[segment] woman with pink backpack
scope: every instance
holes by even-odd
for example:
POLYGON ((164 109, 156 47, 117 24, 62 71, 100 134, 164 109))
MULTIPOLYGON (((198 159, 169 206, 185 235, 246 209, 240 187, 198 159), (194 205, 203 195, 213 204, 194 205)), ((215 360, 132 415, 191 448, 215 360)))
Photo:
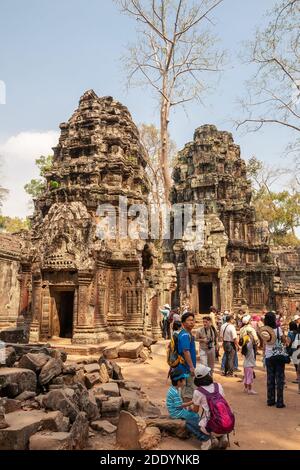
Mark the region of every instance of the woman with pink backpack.
POLYGON ((235 423, 235 418, 227 402, 224 397, 224 391, 221 384, 214 382, 211 373, 211 368, 201 364, 195 368, 195 376, 194 383, 197 388, 194 392, 193 397, 193 411, 197 412, 200 416, 199 427, 201 432, 210 436, 212 444, 214 440, 215 442, 214 448, 224 449, 229 445, 229 441, 228 437, 229 433, 233 431, 235 423))

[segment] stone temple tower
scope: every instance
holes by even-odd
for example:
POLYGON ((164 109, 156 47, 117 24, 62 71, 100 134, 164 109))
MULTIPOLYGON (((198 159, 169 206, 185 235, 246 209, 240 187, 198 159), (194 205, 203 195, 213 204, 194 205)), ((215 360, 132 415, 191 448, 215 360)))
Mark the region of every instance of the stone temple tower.
POLYGON ((268 226, 263 222, 257 222, 254 208, 251 205, 251 184, 246 175, 246 165, 240 154, 240 147, 234 143, 232 135, 228 132, 218 131, 214 125, 204 125, 195 130, 193 142, 188 143, 179 154, 173 173, 174 185, 172 195, 172 203, 196 202, 204 204, 204 246, 196 251, 185 251, 181 241, 176 241, 173 247, 176 257, 180 296, 182 301, 188 301, 195 312, 207 313, 211 304, 223 310, 234 310, 242 307, 254 311, 271 304, 272 275, 274 267, 270 254, 268 226))
POLYGON ((31 242, 32 276, 32 301, 30 333, 30 340, 46 339, 55 336, 70 338, 76 343, 97 343, 108 337, 128 337, 141 334, 145 327, 144 283, 142 262, 144 245, 141 241, 120 238, 117 231, 115 238, 104 240, 97 237, 97 209, 100 204, 110 204, 115 210, 118 228, 119 196, 127 197, 128 204, 146 204, 149 186, 145 170, 146 162, 145 151, 140 142, 138 131, 126 107, 109 97, 99 98, 91 89, 81 97, 78 108, 68 122, 60 124, 61 134, 58 145, 54 149, 53 165, 46 174, 47 186, 40 197, 35 202, 35 210, 32 222, 31 242))

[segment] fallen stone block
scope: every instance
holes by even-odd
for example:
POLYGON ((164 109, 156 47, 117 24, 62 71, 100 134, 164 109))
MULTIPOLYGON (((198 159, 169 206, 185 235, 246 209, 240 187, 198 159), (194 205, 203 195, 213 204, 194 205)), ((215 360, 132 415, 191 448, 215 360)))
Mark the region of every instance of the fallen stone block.
POLYGON ((53 378, 61 374, 62 370, 63 364, 62 360, 60 359, 51 358, 43 367, 41 370, 39 377, 39 383, 42 385, 48 384, 53 378))
POLYGON ((67 422, 69 426, 69 418, 64 417, 63 413, 60 411, 51 411, 53 412, 46 413, 45 417, 42 418, 41 425, 41 429, 56 432, 65 431, 66 424, 67 422))
POLYGON ((161 412, 159 408, 155 405, 149 402, 149 400, 145 399, 139 399, 138 402, 138 406, 140 411, 140 415, 144 417, 151 418, 161 417, 161 412))
POLYGON ((100 376, 99 372, 95 372, 93 373, 89 373, 85 375, 85 384, 88 389, 90 389, 97 384, 101 382, 100 376))
POLYGON ((115 359, 118 357, 118 353, 120 348, 124 343, 124 341, 121 341, 114 344, 109 345, 104 349, 102 355, 103 353, 104 358, 109 359, 115 359))
POLYGON ((142 342, 128 342, 121 346, 119 350, 119 357, 134 359, 138 358, 140 353, 144 346, 142 342))
POLYGON ((116 417, 120 412, 122 404, 122 398, 120 397, 108 397, 110 398, 106 401, 102 402, 102 409, 101 411, 102 417, 108 417, 106 418, 112 417, 116 417))
POLYGON ((144 335, 140 337, 140 338, 143 343, 143 344, 146 348, 150 348, 151 345, 155 343, 157 343, 155 342, 157 341, 152 338, 148 336, 144 335))
POLYGON ((112 361, 111 363, 113 368, 112 379, 119 380, 123 380, 123 375, 121 369, 121 368, 117 363, 112 361))
POLYGON ((99 372, 100 370, 100 365, 97 363, 91 363, 93 364, 88 364, 84 365, 84 370, 87 374, 91 374, 95 372, 99 372))
POLYGON ((73 444, 72 436, 70 432, 59 432, 45 431, 37 433, 30 437, 29 442, 29 449, 32 450, 49 450, 47 451, 54 450, 72 450, 73 444))
POLYGON ((99 418, 99 411, 95 397, 93 391, 89 390, 89 391, 81 384, 76 384, 73 389, 75 393, 73 399, 80 411, 85 412, 89 420, 95 420, 99 418))
POLYGON ((101 433, 105 435, 106 434, 111 434, 117 431, 117 427, 110 423, 109 421, 105 420, 99 420, 92 422, 91 425, 90 425, 92 429, 101 433))
MULTIPOLYGON (((31 436, 41 430, 46 430, 46 428, 49 424, 51 420, 51 413, 46 413, 40 410, 36 410, 32 411, 18 411, 7 414, 6 419, 9 425, 7 429, 0 430, 0 450, 24 450, 28 448, 29 440, 31 436)), ((57 417, 56 413, 54 417, 57 417)))
POLYGON ((141 445, 139 441, 144 432, 146 428, 146 424, 144 420, 138 417, 132 416, 129 412, 125 411, 121 411, 117 428, 116 441, 118 445, 127 450, 137 450, 141 449, 141 445))
POLYGON ((119 388, 117 383, 111 382, 107 382, 109 383, 102 384, 100 388, 101 392, 108 396, 115 397, 121 396, 120 395, 119 388))
POLYGON ((80 369, 76 363, 72 364, 63 364, 63 374, 68 375, 75 375, 78 370, 80 370, 80 369))
POLYGON ((89 434, 89 423, 85 413, 81 412, 77 415, 77 416, 75 421, 70 431, 72 439, 72 443, 73 449, 78 450, 82 449, 87 446, 89 434))
POLYGON ((21 358, 19 362, 19 367, 22 368, 33 370, 35 372, 40 371, 46 363, 50 360, 50 356, 43 353, 27 353, 29 354, 24 354, 21 358))
POLYGON ((101 383, 105 383, 109 382, 109 376, 105 363, 101 363, 103 364, 100 364, 100 373, 99 371, 100 381, 101 383))
POLYGON ((59 390, 53 390, 48 393, 43 400, 43 405, 48 409, 61 411, 64 416, 70 418, 71 422, 74 422, 78 413, 80 412, 79 408, 74 401, 75 392, 71 389, 61 389, 59 390))
POLYGON ((143 361, 147 360, 150 354, 150 353, 149 349, 144 347, 141 351, 140 350, 139 356, 143 361))
POLYGON ((158 446, 161 440, 161 433, 159 428, 157 427, 147 427, 142 435, 139 439, 139 442, 141 449, 146 450, 152 449, 158 446))
POLYGON ((0 389, 2 394, 6 395, 6 391, 8 392, 7 395, 9 398, 13 398, 18 395, 25 391, 36 391, 37 382, 36 375, 32 370, 25 369, 19 368, 7 368, 3 367, 5 368, 0 368, 0 389))
POLYGON ((129 405, 132 400, 137 400, 137 392, 132 390, 122 389, 120 389, 120 396, 122 397, 123 403, 124 408, 127 409, 129 405))
POLYGON ((152 427, 150 426, 158 427, 161 432, 165 432, 173 436, 184 439, 188 437, 188 432, 185 426, 185 420, 174 419, 167 417, 164 418, 162 417, 160 418, 147 418, 146 421, 147 426, 152 427))
POLYGON ((13 366, 17 360, 17 357, 16 352, 14 348, 10 346, 9 346, 5 348, 5 356, 6 354, 5 362, 5 366, 8 367, 13 367, 13 366))
POLYGON ((4 409, 6 414, 9 413, 16 411, 21 409, 21 401, 15 399, 5 398, 4 401, 4 409))
POLYGON ((128 381, 124 382, 124 388, 128 390, 141 390, 141 385, 139 383, 132 381, 128 381))
POLYGON ((23 392, 14 399, 21 401, 25 401, 35 397, 36 396, 36 392, 30 391, 25 391, 23 392))
POLYGON ((0 429, 5 429, 10 426, 9 425, 6 420, 5 417, 5 410, 3 404, 3 400, 1 400, 0 407, 0 429))

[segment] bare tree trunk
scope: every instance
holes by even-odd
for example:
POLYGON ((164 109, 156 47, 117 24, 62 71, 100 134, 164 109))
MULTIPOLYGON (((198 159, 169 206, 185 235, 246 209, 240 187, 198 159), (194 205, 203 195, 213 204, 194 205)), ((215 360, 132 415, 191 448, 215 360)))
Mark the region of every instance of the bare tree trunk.
POLYGON ((160 120, 161 142, 160 162, 164 181, 165 199, 166 204, 170 203, 169 202, 169 198, 170 190, 172 184, 170 175, 169 170, 168 153, 169 141, 168 132, 169 116, 170 106, 167 100, 163 97, 162 99, 160 120))

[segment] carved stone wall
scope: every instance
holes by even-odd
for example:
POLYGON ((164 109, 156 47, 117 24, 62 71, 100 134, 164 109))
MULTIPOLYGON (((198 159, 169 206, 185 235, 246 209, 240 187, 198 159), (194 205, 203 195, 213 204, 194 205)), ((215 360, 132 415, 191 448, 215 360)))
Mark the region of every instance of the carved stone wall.
POLYGON ((212 286, 211 300, 218 308, 231 310, 240 308, 257 309, 272 303, 272 275, 274 267, 269 248, 269 237, 268 226, 263 222, 256 222, 255 211, 251 204, 251 185, 246 174, 246 163, 241 159, 239 146, 235 144, 230 133, 217 130, 216 126, 204 125, 195 130, 193 142, 188 143, 179 153, 173 173, 174 185, 172 192, 172 203, 202 203, 204 207, 204 240, 203 247, 191 252, 185 251, 180 241, 175 243, 174 248, 177 259, 180 263, 179 274, 181 289, 181 297, 190 303, 197 312, 199 305, 199 282, 201 285, 201 276, 210 274, 210 282, 212 286))
POLYGON ((16 237, 4 234, 0 234, 0 328, 14 326, 18 320, 21 287, 20 284, 20 278, 19 274, 21 266, 21 243, 16 237))

